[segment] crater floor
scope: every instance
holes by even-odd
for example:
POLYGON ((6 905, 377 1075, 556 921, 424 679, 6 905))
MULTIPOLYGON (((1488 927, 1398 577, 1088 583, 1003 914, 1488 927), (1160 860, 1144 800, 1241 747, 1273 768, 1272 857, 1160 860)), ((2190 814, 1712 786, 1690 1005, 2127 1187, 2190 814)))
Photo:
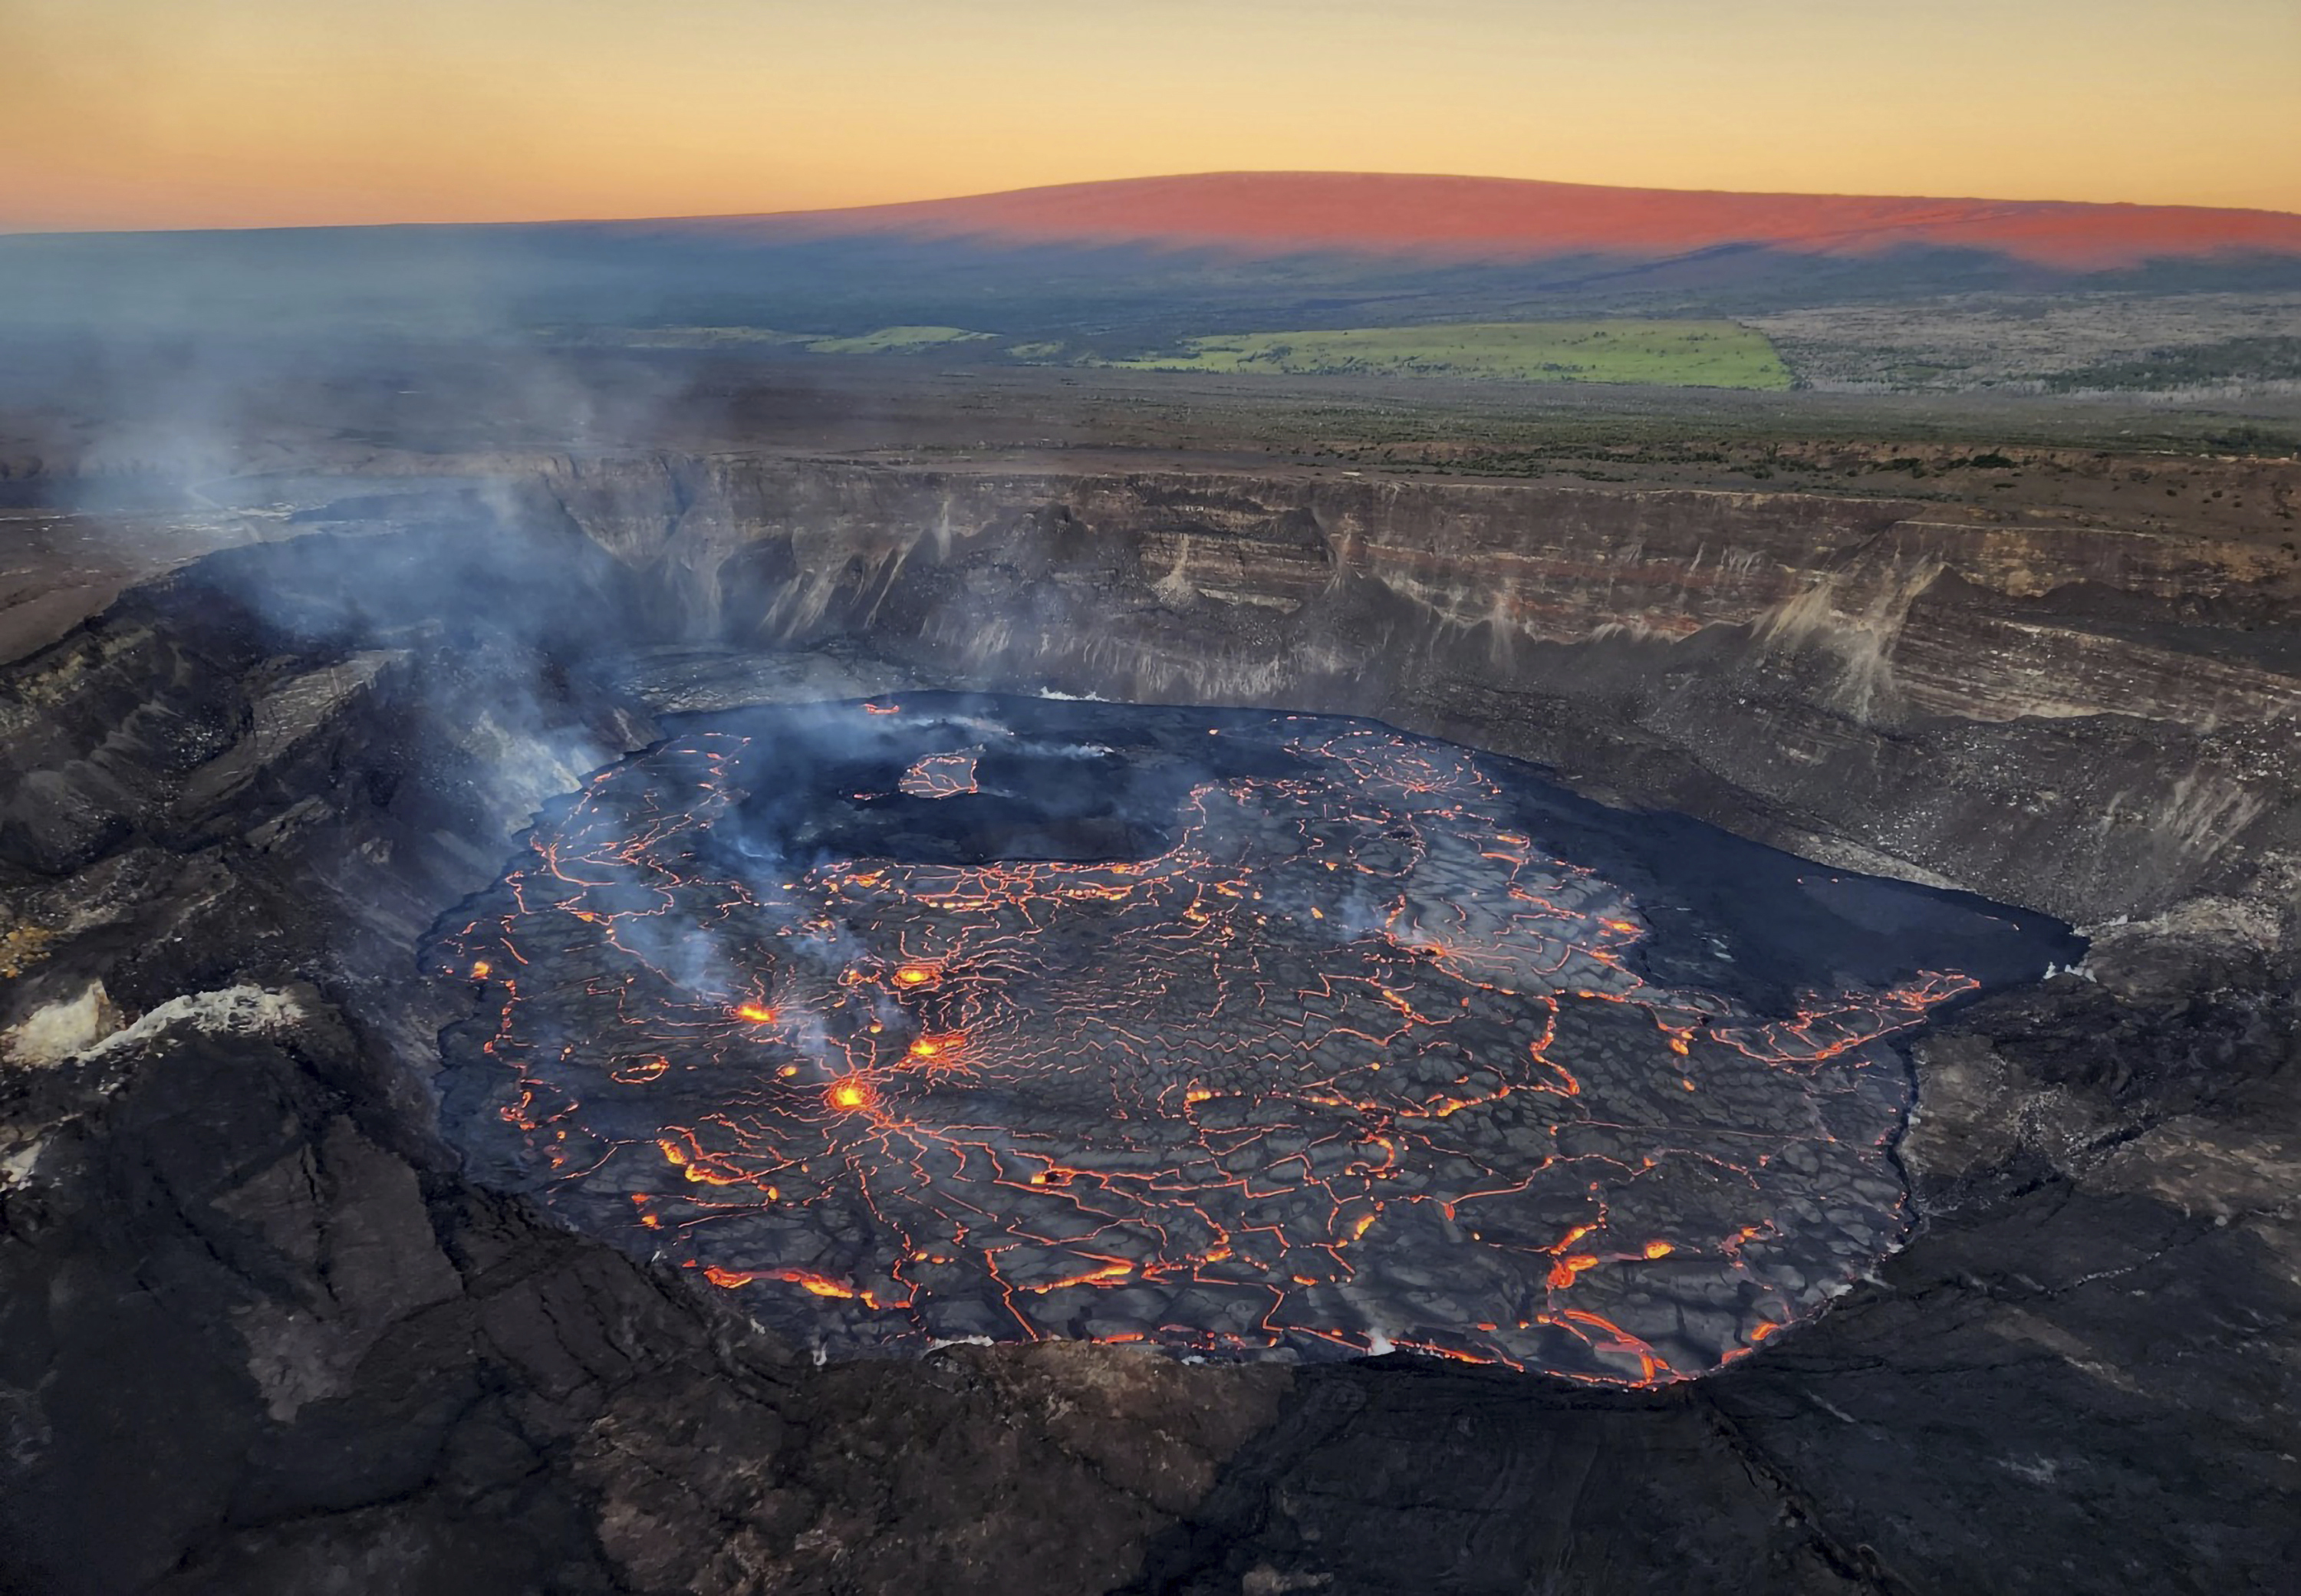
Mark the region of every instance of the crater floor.
MULTIPOLYGON (((539 1188, 569 1221, 695 1267, 766 1321, 834 1355, 970 1338, 1150 1341, 1188 1352, 1321 1358, 1403 1348, 1619 1384, 1699 1375, 1812 1311, 1893 1248, 1904 1229, 1904 1182, 1891 1153, 1909 1105, 1908 1073, 1892 1039, 1982 980, 1948 962, 1865 982, 1827 925, 1763 923, 1766 898, 1785 890, 1893 923, 1904 962, 1968 944, 1987 971, 2044 963, 2045 934, 1945 894, 1842 877, 1739 843, 1735 870, 1775 874, 1736 925, 1714 911, 1662 931, 1669 907, 1613 880, 1586 822, 1525 767, 1370 723, 1311 716, 933 695, 708 717, 603 774, 541 824, 503 881, 446 926, 437 967, 484 989, 482 1015, 448 1034, 449 1118, 498 1181, 539 1188), (1803 961, 1802 990, 1741 976, 1738 943, 1771 967, 1803 961)), ((1666 852, 1689 873, 1706 866, 1681 823, 1666 852)))

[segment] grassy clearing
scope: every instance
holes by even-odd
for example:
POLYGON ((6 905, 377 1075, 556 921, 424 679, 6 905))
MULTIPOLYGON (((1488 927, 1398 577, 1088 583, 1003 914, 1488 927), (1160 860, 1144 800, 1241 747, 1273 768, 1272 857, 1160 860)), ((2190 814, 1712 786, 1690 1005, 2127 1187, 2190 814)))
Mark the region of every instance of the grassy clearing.
POLYGON ((900 354, 923 351, 945 346, 992 339, 993 335, 948 326, 893 326, 851 337, 815 338, 805 345, 811 353, 827 355, 900 354))
POLYGON ((1399 376, 1550 383, 1625 383, 1786 390, 1792 377, 1764 335, 1735 322, 1615 319, 1597 322, 1489 322, 1416 327, 1252 333, 1186 338, 1174 354, 1085 363, 1140 371, 1399 376))

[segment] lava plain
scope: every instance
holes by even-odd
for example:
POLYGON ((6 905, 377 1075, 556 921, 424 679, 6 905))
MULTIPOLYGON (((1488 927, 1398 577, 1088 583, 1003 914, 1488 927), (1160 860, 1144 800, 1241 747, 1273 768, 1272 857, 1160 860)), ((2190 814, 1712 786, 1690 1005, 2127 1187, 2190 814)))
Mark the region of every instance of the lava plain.
MULTIPOLYGON (((748 711, 697 720, 546 814, 503 880, 447 921, 425 955, 438 973, 483 990, 475 1016, 444 1035, 446 1119, 487 1179, 538 1193, 570 1223, 695 1270, 762 1322, 830 1356, 1044 1336, 1152 1343, 1185 1354, 1335 1358, 1401 1349, 1617 1385, 1682 1380, 1736 1358, 1846 1288, 1904 1235, 1905 1185, 1891 1152, 1909 1110, 1909 1071, 1894 1039, 1983 980, 1946 965, 1865 982, 1818 953, 1802 991, 1744 981, 1729 942, 1756 948, 1767 928, 1668 930, 1670 905, 1553 853, 1554 836, 1589 836, 1586 806, 1510 762, 1364 722, 1305 715, 920 694, 894 700, 748 711)), ((2027 927, 1917 887, 1872 882, 1903 908, 1884 940, 1928 952, 1967 937, 2004 972, 2043 969, 2027 927)), ((1792 898, 1818 868, 1736 842, 1792 898)))

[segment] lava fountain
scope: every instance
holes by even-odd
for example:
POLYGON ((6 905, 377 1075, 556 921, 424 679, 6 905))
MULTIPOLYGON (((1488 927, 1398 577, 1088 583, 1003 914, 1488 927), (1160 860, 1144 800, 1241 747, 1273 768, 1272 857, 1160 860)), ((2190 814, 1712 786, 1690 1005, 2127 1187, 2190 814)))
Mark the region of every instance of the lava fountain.
POLYGON ((429 957, 486 994, 475 1018, 446 1034, 448 1120, 486 1174, 540 1196, 572 1223, 674 1260, 742 1299, 755 1317, 830 1354, 1057 1335, 1230 1356, 1344 1357, 1399 1349, 1624 1385, 1691 1377, 1736 1357, 1849 1286, 1904 1234, 1904 1186, 1892 1150, 1909 1108, 1909 1071, 1894 1039, 1985 981, 2041 972, 2058 928, 1965 898, 1840 875, 1680 823, 1597 810, 1510 762, 1363 722, 1300 715, 928 695, 711 716, 598 777, 542 821, 506 876, 444 925, 429 957), (1728 858, 1703 908, 1671 902, 1669 878, 1728 858))

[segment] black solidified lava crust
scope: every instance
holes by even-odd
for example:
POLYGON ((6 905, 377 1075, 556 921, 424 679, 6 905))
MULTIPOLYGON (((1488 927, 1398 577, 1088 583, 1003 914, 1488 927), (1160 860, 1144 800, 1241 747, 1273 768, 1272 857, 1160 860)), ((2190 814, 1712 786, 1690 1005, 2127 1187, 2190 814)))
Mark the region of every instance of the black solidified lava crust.
POLYGON ((441 926, 433 966, 481 988, 480 1014, 447 1034, 448 1124, 497 1182, 535 1191, 573 1224, 699 1272, 762 1320, 834 1355, 975 1339, 1143 1341, 1201 1354, 1338 1358, 1399 1348, 1612 1384, 1664 1383, 1715 1369, 1848 1288, 1904 1235, 1905 1188, 1893 1149, 1909 1107, 1908 1069, 1895 1040, 1942 1004, 2076 957, 2060 923, 1962 896, 1829 871, 1677 819, 1612 812, 1571 797, 1516 763, 1346 718, 939 694, 697 718, 548 814, 501 882, 441 926))

